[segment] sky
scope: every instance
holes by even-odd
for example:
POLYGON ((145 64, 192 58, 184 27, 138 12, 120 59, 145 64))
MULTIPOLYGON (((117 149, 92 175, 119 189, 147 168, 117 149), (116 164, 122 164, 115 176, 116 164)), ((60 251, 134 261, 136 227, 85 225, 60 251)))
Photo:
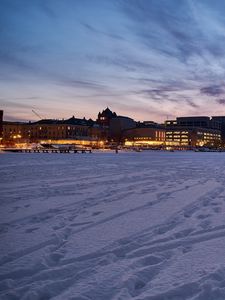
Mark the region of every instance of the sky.
POLYGON ((137 120, 152 120, 160 122, 180 116, 209 115, 225 115, 225 1, 216 0, 64 0, 0 0, 0 106, 4 111, 4 120, 37 120, 38 118, 31 110, 35 110, 42 118, 68 118, 73 115, 79 118, 84 117, 96 119, 97 113, 107 107, 121 115, 129 116, 137 120))

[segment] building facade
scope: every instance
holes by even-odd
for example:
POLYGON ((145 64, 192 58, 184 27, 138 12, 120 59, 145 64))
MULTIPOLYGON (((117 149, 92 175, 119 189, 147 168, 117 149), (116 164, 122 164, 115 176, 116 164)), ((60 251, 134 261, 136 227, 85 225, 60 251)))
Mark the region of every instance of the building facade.
POLYGON ((165 145, 165 141, 166 133, 165 129, 160 127, 137 127, 137 128, 126 130, 124 133, 124 145, 127 147, 150 148, 161 148, 165 145))
POLYGON ((80 119, 73 117, 66 120, 60 120, 44 119, 37 122, 22 123, 18 122, 3 122, 3 142, 14 143, 33 143, 38 142, 61 143, 70 143, 77 144, 90 145, 98 143, 101 139, 102 132, 101 127, 92 120, 80 119))
POLYGON ((198 147, 217 147, 221 146, 221 135, 223 144, 225 146, 225 116, 216 116, 211 118, 202 116, 198 117, 180 117, 174 120, 166 120, 163 126, 152 121, 136 122, 131 118, 123 116, 118 116, 108 108, 107 108, 100 113, 99 112, 97 121, 75 118, 74 116, 65 120, 44 119, 36 122, 3 122, 3 111, 0 111, 0 127, 1 135, 0 137, 2 146, 7 145, 13 145, 25 143, 37 143, 72 144, 89 146, 104 147, 107 143, 107 147, 122 145, 129 147, 156 148, 172 147, 179 149, 188 149, 198 147))
POLYGON ((180 117, 176 118, 177 127, 178 126, 192 127, 201 128, 208 128, 220 130, 221 128, 221 123, 212 118, 205 116, 198 116, 196 117, 180 117))
POLYGON ((175 128, 167 128, 166 131, 166 146, 177 147, 185 148, 196 147, 200 147, 204 146, 211 147, 216 147, 220 145, 221 137, 220 131, 218 130, 203 128, 199 128, 177 127, 175 128))
POLYGON ((211 119, 208 117, 181 117, 174 120, 168 120, 165 122, 166 134, 166 146, 169 147, 190 148, 195 147, 200 147, 204 146, 211 147, 218 147, 221 142, 221 125, 218 121, 211 119))
POLYGON ((212 120, 220 123, 221 129, 221 142, 224 147, 225 145, 225 116, 214 116, 213 115, 212 120))
POLYGON ((137 127, 136 126, 136 122, 132 119, 128 117, 122 116, 118 116, 114 118, 113 117, 110 121, 109 132, 109 139, 114 141, 118 143, 122 143, 124 139, 124 132, 129 129, 137 127))

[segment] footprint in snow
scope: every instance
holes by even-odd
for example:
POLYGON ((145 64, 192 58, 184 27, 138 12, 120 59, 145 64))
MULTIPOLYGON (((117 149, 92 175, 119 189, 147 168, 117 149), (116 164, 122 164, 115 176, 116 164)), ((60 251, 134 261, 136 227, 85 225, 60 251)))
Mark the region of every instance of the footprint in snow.
POLYGON ((209 229, 211 222, 210 220, 204 220, 204 221, 200 223, 200 227, 202 227, 204 229, 209 229))
POLYGON ((102 213, 102 211, 99 211, 92 213, 92 216, 96 216, 102 213))
POLYGON ((220 207, 216 207, 212 210, 216 213, 220 213, 222 210, 222 208, 220 207))
POLYGON ((211 216, 211 214, 201 214, 196 217, 199 219, 205 219, 211 216))
POLYGON ((138 261, 138 265, 139 264, 142 266, 149 266, 158 264, 162 262, 164 260, 160 257, 151 255, 149 256, 147 256, 142 258, 138 261))
POLYGON ((39 227, 32 227, 34 228, 29 228, 24 231, 27 233, 31 233, 39 229, 39 227))
POLYGON ((189 246, 182 247, 182 250, 183 254, 190 252, 192 250, 192 246, 191 245, 187 245, 189 246))

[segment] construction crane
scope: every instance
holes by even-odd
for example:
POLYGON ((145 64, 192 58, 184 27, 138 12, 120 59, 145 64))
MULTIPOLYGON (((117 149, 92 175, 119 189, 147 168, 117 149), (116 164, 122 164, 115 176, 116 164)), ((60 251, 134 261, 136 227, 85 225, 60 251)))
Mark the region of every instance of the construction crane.
POLYGON ((32 111, 40 120, 43 119, 35 110, 32 110, 32 111))

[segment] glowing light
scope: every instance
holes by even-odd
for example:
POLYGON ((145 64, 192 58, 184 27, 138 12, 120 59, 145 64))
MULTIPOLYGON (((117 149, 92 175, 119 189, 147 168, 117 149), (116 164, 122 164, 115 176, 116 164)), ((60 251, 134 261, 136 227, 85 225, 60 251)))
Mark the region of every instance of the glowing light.
POLYGON ((145 145, 154 146, 159 146, 165 144, 161 141, 154 141, 139 139, 141 140, 130 141, 126 140, 128 141, 125 141, 125 146, 141 146, 145 145))
POLYGON ((19 134, 15 135, 13 135, 13 139, 21 138, 22 136, 19 134))

